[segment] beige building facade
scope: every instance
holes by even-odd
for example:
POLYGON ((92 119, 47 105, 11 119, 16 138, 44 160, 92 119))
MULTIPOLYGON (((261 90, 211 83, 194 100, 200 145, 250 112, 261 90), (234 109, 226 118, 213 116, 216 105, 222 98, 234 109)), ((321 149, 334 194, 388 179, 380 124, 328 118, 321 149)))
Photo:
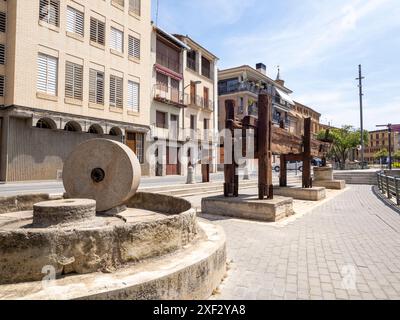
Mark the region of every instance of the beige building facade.
MULTIPOLYGON (((217 103, 216 94, 216 67, 218 59, 214 55, 187 36, 173 35, 155 26, 152 35, 152 48, 151 53, 153 62, 152 79, 152 99, 150 115, 151 131, 151 143, 160 145, 165 144, 164 148, 152 148, 150 156, 157 158, 153 161, 150 169, 151 175, 159 176, 172 175, 186 175, 189 166, 193 166, 196 174, 201 174, 200 160, 205 157, 215 158, 215 150, 212 139, 215 128, 217 103), (182 160, 187 157, 187 162, 182 160)), ((210 159, 211 173, 216 168, 210 159)))
POLYGON ((149 167, 145 158, 146 142, 150 129, 151 75, 150 64, 151 28, 151 14, 150 1, 134 0, 32 0, 28 1, 0 1, 0 56, 3 51, 4 62, 0 67, 0 114, 1 136, 0 181, 45 180, 57 179, 62 171, 63 163, 70 150, 78 143, 96 137, 103 137, 124 142, 136 152, 142 164, 143 175, 150 174, 149 167))

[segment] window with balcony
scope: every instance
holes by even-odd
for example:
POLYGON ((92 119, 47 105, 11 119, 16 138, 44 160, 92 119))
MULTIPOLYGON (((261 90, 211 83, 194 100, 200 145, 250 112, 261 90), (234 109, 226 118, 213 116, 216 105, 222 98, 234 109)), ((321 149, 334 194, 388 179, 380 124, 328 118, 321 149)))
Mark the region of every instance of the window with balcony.
POLYGON ((196 60, 196 51, 192 50, 188 51, 187 52, 187 67, 192 70, 195 71, 197 71, 196 60))
POLYGON ((208 78, 211 78, 211 62, 207 59, 204 57, 202 57, 202 75, 208 78))
POLYGON ((96 19, 92 17, 91 16, 90 23, 90 40, 104 46, 105 44, 105 23, 96 19))
POLYGON ((157 89, 161 91, 168 92, 168 86, 169 88, 168 81, 168 76, 165 75, 158 72, 157 73, 156 77, 157 89))
POLYGON ((123 36, 123 32, 113 27, 111 27, 110 42, 110 48, 115 51, 122 53, 123 53, 123 43, 124 45, 123 36))
POLYGON ((135 112, 139 112, 139 101, 140 85, 139 83, 132 81, 128 81, 128 110, 135 112))
POLYGON ((84 13, 69 6, 67 6, 67 24, 66 28, 67 32, 74 33, 83 37, 84 35, 84 13))
POLYGON ((211 108, 211 104, 209 98, 209 88, 205 87, 204 86, 203 93, 203 97, 204 105, 203 103, 204 108, 208 109, 211 108))
POLYGON ((37 87, 37 91, 43 93, 56 96, 57 94, 58 65, 58 58, 50 56, 45 54, 39 53, 37 62, 38 66, 37 65, 38 70, 37 87))
POLYGON ((140 58, 140 39, 137 38, 131 35, 129 35, 129 39, 128 50, 129 57, 131 57, 139 60, 140 58))
POLYGON ((89 74, 89 101, 96 104, 103 105, 104 103, 104 72, 102 72, 92 69, 90 69, 89 74))
POLYGON ((60 1, 58 0, 40 0, 39 13, 39 17, 40 21, 59 27, 60 15, 60 1))
POLYGON ((192 130, 196 130, 196 125, 197 119, 196 115, 191 115, 190 118, 190 129, 192 130))
POLYGON ((141 0, 129 0, 129 11, 139 16, 141 15, 141 0))
POLYGON ((236 78, 232 79, 223 80, 219 81, 218 86, 219 95, 235 92, 237 92, 239 89, 239 80, 236 78))
POLYGON ((124 107, 123 106, 123 78, 117 76, 111 75, 110 78, 110 106, 120 108, 124 107))
POLYGON ((69 98, 77 100, 83 100, 83 66, 67 61, 66 64, 66 69, 65 90, 65 94, 66 98, 69 98))
POLYGON ((166 44, 166 43, 159 39, 157 39, 156 58, 156 62, 161 65, 177 73, 180 73, 180 51, 166 44))

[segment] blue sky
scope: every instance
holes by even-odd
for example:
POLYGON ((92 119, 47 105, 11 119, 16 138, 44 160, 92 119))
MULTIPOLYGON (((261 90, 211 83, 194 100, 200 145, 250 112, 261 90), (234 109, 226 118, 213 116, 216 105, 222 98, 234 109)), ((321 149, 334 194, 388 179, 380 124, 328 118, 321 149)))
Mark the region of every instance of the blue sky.
MULTIPOLYGON (((220 0, 159 0, 158 25, 172 33, 187 34, 215 54, 220 58, 219 67, 224 68, 245 64, 254 65, 258 62, 265 62, 269 76, 275 78, 278 64, 287 86, 294 91, 293 96, 296 100, 314 108, 322 114, 321 121, 325 123, 330 121, 336 126, 350 124, 359 127, 359 111, 358 88, 355 79, 358 75, 358 64, 362 63, 365 79, 364 84, 365 128, 373 131, 376 124, 400 123, 400 0, 220 0)), ((153 19, 155 20, 156 0, 152 0, 153 19)))

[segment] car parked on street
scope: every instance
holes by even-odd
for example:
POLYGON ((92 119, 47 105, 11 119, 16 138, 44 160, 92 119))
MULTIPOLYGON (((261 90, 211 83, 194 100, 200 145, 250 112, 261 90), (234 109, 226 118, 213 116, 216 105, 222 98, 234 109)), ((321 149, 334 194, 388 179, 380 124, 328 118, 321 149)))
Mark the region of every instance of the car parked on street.
MULTIPOLYGON (((302 172, 303 168, 303 162, 293 161, 289 161, 287 164, 287 170, 290 171, 294 171, 298 170, 298 171, 302 172)), ((280 164, 275 163, 272 167, 273 171, 277 172, 278 174, 280 171, 280 164)))

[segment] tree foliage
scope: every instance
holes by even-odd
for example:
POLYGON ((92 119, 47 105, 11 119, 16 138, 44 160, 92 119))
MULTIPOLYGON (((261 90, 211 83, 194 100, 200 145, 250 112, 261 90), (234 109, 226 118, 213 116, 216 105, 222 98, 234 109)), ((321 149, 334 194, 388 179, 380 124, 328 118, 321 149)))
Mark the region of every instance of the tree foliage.
POLYGON ((389 155, 388 149, 384 148, 379 151, 380 152, 375 153, 374 158, 378 160, 380 159, 387 158, 389 155))
MULTIPOLYGON (((340 163, 341 168, 344 169, 346 161, 349 156, 349 152, 353 149, 358 147, 361 143, 361 130, 358 130, 353 127, 354 126, 346 125, 341 128, 336 128, 330 129, 329 133, 328 138, 333 141, 332 147, 330 153, 327 155, 332 158, 333 158, 340 163)), ((369 135, 368 131, 364 131, 364 145, 368 145, 369 135)), ((326 131, 324 130, 318 134, 318 139, 326 139, 326 131)))

